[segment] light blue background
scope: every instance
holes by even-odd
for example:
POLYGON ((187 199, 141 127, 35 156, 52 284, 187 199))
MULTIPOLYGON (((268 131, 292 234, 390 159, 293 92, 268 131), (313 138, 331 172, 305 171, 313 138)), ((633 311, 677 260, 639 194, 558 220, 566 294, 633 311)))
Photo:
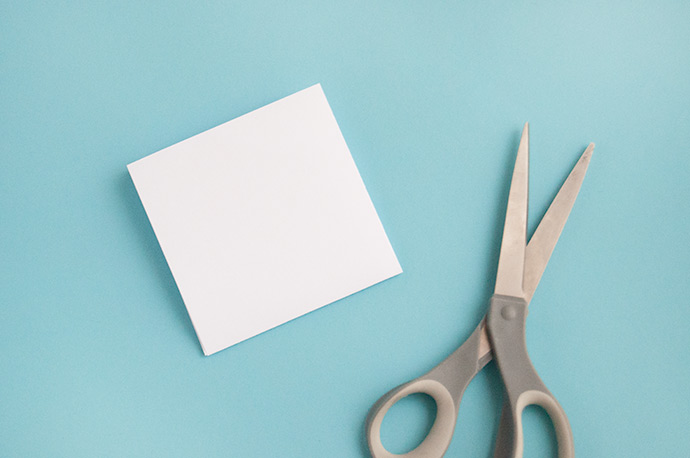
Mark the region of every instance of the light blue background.
MULTIPOLYGON (((690 457, 690 333, 686 330, 690 315, 690 5, 685 2, 340 2, 339 7, 327 2, 1 2, 0 17, 0 457, 367 457, 362 425, 370 405, 385 391, 433 367, 468 336, 483 313, 492 290, 509 177, 522 123, 531 122, 531 231, 588 141, 597 144, 589 172, 573 212, 530 308, 527 342, 534 364, 569 416, 579 457, 690 457), (211 357, 203 356, 182 302, 125 167, 127 163, 320 81, 405 272, 400 276, 211 357)), ((465 396, 449 457, 491 457, 502 389, 493 364, 473 381, 465 396)), ((419 399, 398 404, 384 424, 384 443, 399 452, 414 445, 433 412, 419 399)), ((525 412, 527 456, 551 456, 555 453, 547 417, 536 407, 525 412)))

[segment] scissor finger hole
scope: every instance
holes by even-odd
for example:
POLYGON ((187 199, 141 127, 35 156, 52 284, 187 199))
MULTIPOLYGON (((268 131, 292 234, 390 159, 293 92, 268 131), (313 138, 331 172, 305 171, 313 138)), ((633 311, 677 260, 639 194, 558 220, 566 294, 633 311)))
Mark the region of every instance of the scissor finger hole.
POLYGON ((381 429, 381 440, 385 448, 390 452, 396 454, 406 453, 418 447, 431 430, 437 415, 437 406, 435 400, 429 395, 425 393, 414 393, 399 400, 390 408, 384 417, 381 429))
POLYGON ((545 409, 539 405, 527 405, 521 413, 522 422, 524 450, 522 456, 531 456, 558 457, 557 439, 555 430, 550 417, 545 409))
POLYGON ((393 458, 397 457, 416 458, 427 458, 431 456, 442 456, 450 442, 455 425, 456 413, 453 400, 446 387, 436 380, 425 379, 411 382, 395 389, 379 400, 380 404, 368 421, 367 431, 370 450, 374 458, 393 458), (381 439, 381 428, 385 415, 399 401, 413 394, 429 395, 436 408, 434 419, 426 437, 413 449, 405 453, 393 453, 385 448, 381 439))

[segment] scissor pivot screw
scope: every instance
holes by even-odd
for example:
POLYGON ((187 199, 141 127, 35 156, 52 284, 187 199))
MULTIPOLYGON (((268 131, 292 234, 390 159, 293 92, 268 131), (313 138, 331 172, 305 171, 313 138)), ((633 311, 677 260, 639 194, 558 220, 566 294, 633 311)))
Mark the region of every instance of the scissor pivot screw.
POLYGON ((506 306, 502 308, 501 313, 502 317, 507 320, 511 320, 517 317, 517 311, 515 306, 511 305, 506 305, 506 306))

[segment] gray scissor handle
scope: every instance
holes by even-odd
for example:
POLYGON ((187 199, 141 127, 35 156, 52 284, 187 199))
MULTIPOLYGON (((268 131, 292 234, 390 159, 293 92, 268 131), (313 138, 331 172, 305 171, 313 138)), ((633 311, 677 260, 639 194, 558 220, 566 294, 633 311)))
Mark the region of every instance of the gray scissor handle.
POLYGON ((527 313, 527 304, 524 299, 494 294, 487 317, 487 322, 493 353, 505 386, 505 399, 498 432, 494 458, 522 458, 523 452, 522 410, 529 405, 538 405, 545 409, 552 421, 556 432, 559 458, 574 458, 574 449, 572 433, 566 414, 558 402, 541 381, 528 356, 525 341, 525 321, 527 313))
POLYGON ((367 418, 366 433, 369 448, 373 458, 439 458, 443 456, 451 442, 456 423, 460 401, 468 384, 487 361, 478 361, 481 337, 485 323, 483 319, 468 340, 437 366, 425 375, 397 387, 382 396, 372 407, 367 418), (426 438, 415 449, 403 454, 394 454, 385 449, 380 438, 380 432, 383 419, 390 408, 401 399, 412 394, 419 394, 431 395, 437 406, 436 419, 426 438))

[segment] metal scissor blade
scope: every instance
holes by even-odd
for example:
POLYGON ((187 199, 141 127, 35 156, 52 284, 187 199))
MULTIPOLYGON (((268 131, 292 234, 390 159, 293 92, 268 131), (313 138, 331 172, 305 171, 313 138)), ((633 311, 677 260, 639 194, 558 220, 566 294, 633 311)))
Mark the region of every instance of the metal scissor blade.
POLYGON ((528 194, 529 133, 529 125, 525 123, 522 134, 512 177, 498 267, 495 289, 495 294, 519 297, 523 297, 523 277, 525 261, 527 222, 528 194))
POLYGON ((594 148, 594 143, 590 143, 574 167, 551 204, 531 239, 526 249, 524 279, 523 284, 525 299, 529 304, 569 215, 578 194, 589 164, 592 152, 594 148))

